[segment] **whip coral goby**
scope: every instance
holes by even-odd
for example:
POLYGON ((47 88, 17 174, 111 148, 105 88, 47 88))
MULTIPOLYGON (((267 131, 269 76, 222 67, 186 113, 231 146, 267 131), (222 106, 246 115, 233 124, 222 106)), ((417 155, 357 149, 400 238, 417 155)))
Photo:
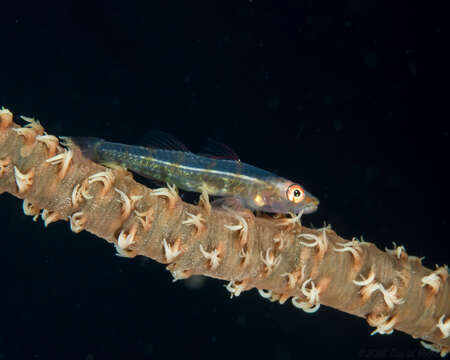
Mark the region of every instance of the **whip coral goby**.
POLYGON ((245 206, 254 210, 279 213, 310 213, 316 210, 318 206, 318 200, 299 185, 267 171, 234 159, 221 159, 216 157, 197 155, 184 149, 163 149, 122 144, 109 142, 102 139, 87 137, 74 137, 69 139, 79 146, 85 156, 99 163, 114 164, 122 166, 145 177, 149 177, 165 183, 176 185, 180 189, 201 193, 205 191, 210 195, 232 198, 245 206))

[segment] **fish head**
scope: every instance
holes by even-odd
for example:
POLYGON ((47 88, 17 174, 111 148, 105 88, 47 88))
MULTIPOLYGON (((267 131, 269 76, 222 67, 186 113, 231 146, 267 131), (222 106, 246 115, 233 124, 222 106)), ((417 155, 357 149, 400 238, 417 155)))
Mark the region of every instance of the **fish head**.
POLYGON ((284 179, 276 178, 268 182, 266 187, 258 189, 255 193, 251 194, 250 198, 244 199, 246 206, 255 210, 272 213, 291 214, 300 214, 298 213, 308 214, 314 212, 318 209, 319 200, 300 185, 284 179))
POLYGON ((273 198, 269 201, 272 212, 283 213, 291 213, 296 214, 300 213, 307 214, 315 212, 318 208, 319 200, 300 185, 288 180, 277 180, 274 188, 275 190, 271 197, 273 198))

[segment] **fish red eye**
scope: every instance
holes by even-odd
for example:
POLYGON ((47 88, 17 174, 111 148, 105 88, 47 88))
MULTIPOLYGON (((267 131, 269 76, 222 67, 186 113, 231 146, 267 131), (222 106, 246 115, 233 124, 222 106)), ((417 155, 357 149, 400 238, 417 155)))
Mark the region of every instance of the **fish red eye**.
POLYGON ((305 193, 302 187, 296 184, 295 184, 288 186, 287 192, 287 196, 288 200, 292 202, 297 204, 304 200, 305 196, 305 193))

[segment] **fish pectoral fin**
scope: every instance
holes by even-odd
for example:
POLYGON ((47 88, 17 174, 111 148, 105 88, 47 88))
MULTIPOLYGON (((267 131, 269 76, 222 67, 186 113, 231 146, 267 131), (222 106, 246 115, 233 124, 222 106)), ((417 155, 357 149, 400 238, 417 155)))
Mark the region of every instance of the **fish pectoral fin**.
POLYGON ((235 211, 240 212, 246 209, 243 202, 239 197, 228 196, 226 197, 221 197, 217 198, 212 201, 211 202, 212 207, 215 208, 226 208, 231 209, 235 211))

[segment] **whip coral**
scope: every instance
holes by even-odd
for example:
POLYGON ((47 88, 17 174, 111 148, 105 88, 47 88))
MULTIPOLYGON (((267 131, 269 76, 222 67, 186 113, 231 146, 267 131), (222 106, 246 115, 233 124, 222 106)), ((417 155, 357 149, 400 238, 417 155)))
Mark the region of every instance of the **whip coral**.
POLYGON ((67 139, 62 142, 55 137, 44 133, 42 126, 33 119, 25 118, 27 125, 22 127, 14 122, 12 113, 4 108, 0 110, 0 193, 7 192, 24 201, 23 211, 35 219, 40 214, 46 225, 54 221, 67 220, 75 233, 85 230, 113 244, 120 256, 131 257, 142 255, 165 264, 177 281, 198 274, 228 281, 227 289, 234 297, 256 287, 264 298, 282 303, 290 298, 295 306, 307 312, 317 311, 322 304, 366 319, 369 325, 374 327, 372 334, 390 334, 396 329, 423 340, 423 346, 445 355, 450 348, 449 323, 450 310, 448 269, 445 265, 433 271, 423 266, 419 258, 407 254, 402 246, 384 252, 371 243, 340 238, 330 227, 314 230, 301 225, 300 217, 272 218, 268 216, 256 216, 249 212, 244 214, 228 209, 211 207, 207 195, 203 194, 198 205, 183 202, 174 187, 170 186, 152 190, 136 182, 128 172, 118 168, 108 169, 83 157, 79 149, 67 139))

